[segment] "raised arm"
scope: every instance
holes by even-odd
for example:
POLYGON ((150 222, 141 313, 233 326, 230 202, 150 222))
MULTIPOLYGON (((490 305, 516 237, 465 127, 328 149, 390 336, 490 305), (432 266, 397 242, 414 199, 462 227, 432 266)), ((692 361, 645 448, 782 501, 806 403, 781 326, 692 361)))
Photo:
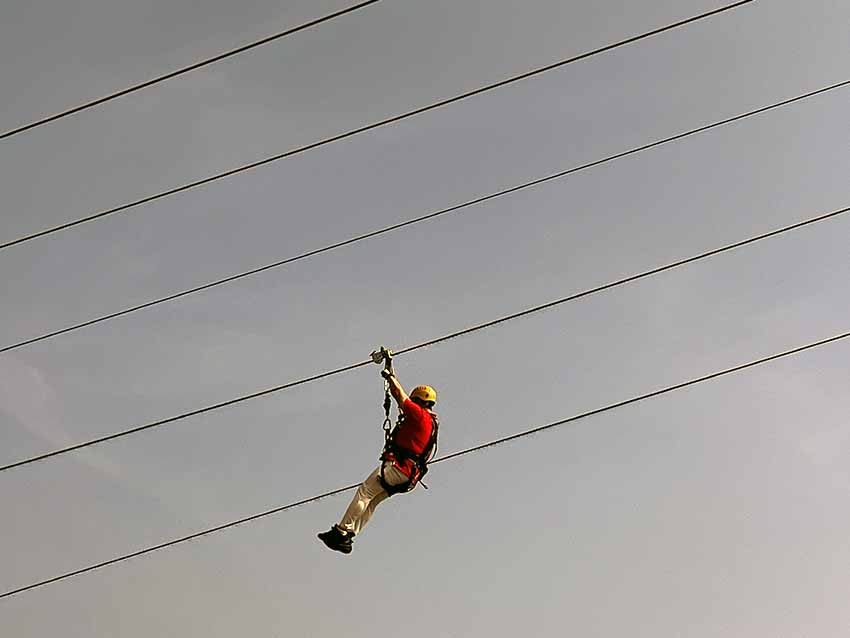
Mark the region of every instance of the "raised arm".
POLYGON ((391 371, 385 369, 381 371, 381 375, 386 379, 389 385, 389 389, 391 394, 399 406, 403 406, 409 397, 397 379, 391 371))

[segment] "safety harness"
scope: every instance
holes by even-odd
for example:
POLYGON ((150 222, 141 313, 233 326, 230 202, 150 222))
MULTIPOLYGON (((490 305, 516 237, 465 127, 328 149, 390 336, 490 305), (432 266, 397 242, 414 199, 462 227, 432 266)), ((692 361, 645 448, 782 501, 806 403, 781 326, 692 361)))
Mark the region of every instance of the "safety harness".
MULTIPOLYGON (((432 423, 431 433, 428 442, 421 453, 416 453, 398 444, 395 440, 395 436, 405 417, 401 408, 394 428, 390 418, 391 398, 389 381, 385 379, 385 392, 383 406, 385 417, 383 424, 385 439, 385 445, 380 457, 381 463, 379 475, 380 483, 389 496, 399 493, 411 492, 420 481, 426 490, 427 486, 422 480, 428 469, 428 464, 436 452, 437 447, 439 424, 437 416, 429 411, 432 423), (399 461, 413 461, 414 469, 406 482, 395 485, 388 483, 384 474, 386 462, 392 459, 399 461)), ((392 373, 392 353, 383 346, 380 350, 372 353, 372 359, 376 364, 384 363, 385 369, 392 373)))

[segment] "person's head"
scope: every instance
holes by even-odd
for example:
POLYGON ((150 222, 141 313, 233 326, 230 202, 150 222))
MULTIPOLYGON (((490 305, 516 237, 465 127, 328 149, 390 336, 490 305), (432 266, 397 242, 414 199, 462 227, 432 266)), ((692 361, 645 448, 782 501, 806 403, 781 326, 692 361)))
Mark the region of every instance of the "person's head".
POLYGON ((431 409, 435 405, 437 397, 436 391, 430 386, 422 385, 414 388, 411 392, 410 397, 413 402, 427 409, 431 409))

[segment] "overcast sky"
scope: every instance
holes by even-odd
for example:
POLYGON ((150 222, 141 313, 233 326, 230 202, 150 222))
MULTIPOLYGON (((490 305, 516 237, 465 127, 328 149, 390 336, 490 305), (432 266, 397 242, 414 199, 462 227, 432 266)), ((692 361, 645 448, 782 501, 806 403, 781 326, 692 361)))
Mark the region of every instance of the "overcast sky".
MULTIPOLYGON (((850 632, 850 343, 844 341, 433 467, 425 490, 384 503, 348 557, 327 551, 314 536, 338 519, 349 493, 0 601, 0 635, 18 638, 373 636, 402 631, 407 637, 845 638, 850 632)), ((850 204, 850 89, 842 89, 402 230, 151 309, 0 355, 0 465, 359 361, 381 344, 398 349, 850 204)), ((386 127, 83 226, 0 251, 0 347, 443 208, 850 78, 850 5, 844 0, 757 0, 732 12, 386 127)), ((0 243, 388 117, 721 6, 708 0, 580 1, 387 0, 327 24, 61 121, 0 141, 0 243)), ((850 220, 847 215, 397 359, 401 383, 437 387, 444 454, 850 330, 850 220)), ((376 367, 368 367, 0 475, 0 592, 361 480, 374 468, 381 441, 382 384, 376 367)), ((347 6, 342 0, 147 0, 6 0, 0 9, 0 130, 5 130, 347 6)))

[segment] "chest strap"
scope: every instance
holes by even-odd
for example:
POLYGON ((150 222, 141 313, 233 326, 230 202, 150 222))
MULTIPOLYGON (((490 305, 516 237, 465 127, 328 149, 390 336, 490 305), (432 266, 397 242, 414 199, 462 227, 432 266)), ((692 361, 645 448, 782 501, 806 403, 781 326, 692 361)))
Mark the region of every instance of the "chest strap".
POLYGON ((399 493, 405 493, 413 490, 428 471, 428 464, 437 448, 439 424, 437 417, 433 413, 429 413, 432 421, 432 428, 429 440, 422 453, 418 454, 400 446, 394 441, 398 426, 392 431, 387 438, 383 452, 380 458, 382 462, 379 475, 380 484, 389 496, 399 493), (384 461, 388 460, 388 454, 400 461, 412 460, 415 467, 407 481, 397 485, 392 485, 387 482, 384 472, 385 466, 384 461))

